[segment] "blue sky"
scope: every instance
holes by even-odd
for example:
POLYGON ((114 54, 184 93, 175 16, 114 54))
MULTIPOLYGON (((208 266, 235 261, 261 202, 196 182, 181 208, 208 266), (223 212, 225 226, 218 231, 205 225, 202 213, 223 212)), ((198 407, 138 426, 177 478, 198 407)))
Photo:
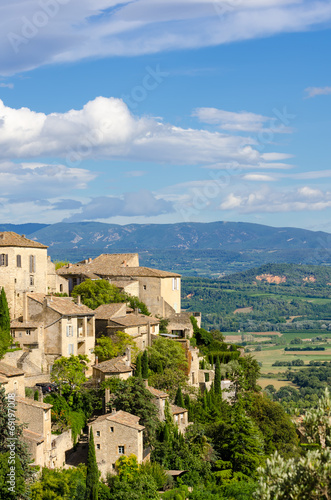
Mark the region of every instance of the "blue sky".
POLYGON ((94 220, 122 224, 132 223, 203 222, 222 220, 255 222, 277 226, 292 226, 331 231, 330 134, 331 73, 329 60, 331 12, 331 1, 277 0, 166 0, 140 0, 121 2, 114 0, 12 0, 11 4, 0 6, 0 127, 0 217, 3 222, 20 223, 94 220))

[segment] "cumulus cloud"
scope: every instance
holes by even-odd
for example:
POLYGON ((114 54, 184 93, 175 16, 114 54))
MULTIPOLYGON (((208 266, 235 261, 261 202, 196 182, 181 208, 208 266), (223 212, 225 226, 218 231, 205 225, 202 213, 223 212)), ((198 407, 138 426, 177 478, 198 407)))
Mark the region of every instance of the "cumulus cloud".
POLYGON ((262 182, 271 181, 276 181, 277 179, 278 178, 265 174, 260 174, 253 173, 249 174, 245 174, 243 177, 243 180, 254 181, 262 182))
POLYGON ((247 193, 233 192, 229 193, 223 200, 219 207, 222 210, 230 210, 235 209, 240 213, 263 213, 311 211, 320 211, 331 207, 331 192, 305 186, 291 190, 283 191, 270 189, 267 185, 261 188, 247 193))
POLYGON ((174 212, 173 204, 169 201, 155 196, 148 190, 143 189, 136 192, 124 193, 122 197, 112 197, 108 196, 96 197, 82 207, 81 211, 64 220, 66 222, 72 222, 101 219, 107 219, 118 216, 144 216, 149 217, 174 212))
POLYGON ((309 87, 305 89, 306 94, 306 98, 311 98, 320 95, 330 95, 331 93, 331 87, 329 86, 325 87, 309 87))
POLYGON ((256 163, 261 159, 261 155, 254 147, 256 140, 249 137, 202 130, 180 128, 151 117, 139 117, 132 114, 122 99, 99 97, 84 105, 82 109, 59 113, 46 114, 25 108, 16 109, 8 107, 0 100, 0 158, 33 158, 49 156, 64 158, 69 167, 78 167, 83 160, 93 155, 94 158, 115 159, 123 158, 138 161, 152 161, 160 163, 187 164, 211 163, 222 161, 237 161, 241 163, 256 163))
POLYGON ((120 0, 46 0, 38 2, 34 0, 14 0, 0 4, 0 65, 3 76, 27 70, 46 64, 80 60, 91 57, 103 57, 123 55, 138 55, 173 50, 210 46, 242 40, 271 36, 280 33, 305 31, 323 26, 331 19, 331 6, 329 0, 216 0, 212 2, 208 0, 131 0, 124 2, 120 0))

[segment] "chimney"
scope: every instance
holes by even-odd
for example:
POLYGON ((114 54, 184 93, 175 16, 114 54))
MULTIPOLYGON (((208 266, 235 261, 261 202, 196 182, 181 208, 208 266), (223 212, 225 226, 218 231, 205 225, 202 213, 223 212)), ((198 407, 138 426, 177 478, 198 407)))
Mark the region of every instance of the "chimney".
POLYGON ((126 355, 126 361, 125 359, 126 366, 130 367, 131 365, 131 348, 129 345, 126 349, 125 353, 126 355))
POLYGON ((22 237, 25 238, 26 237, 25 234, 22 234, 22 237))
POLYGON ((95 365, 98 365, 98 356, 95 356, 95 365))
POLYGON ((111 414, 115 414, 117 410, 115 409, 117 408, 112 407, 111 410, 111 414))
POLYGON ((149 387, 148 383, 148 379, 144 379, 143 381, 145 388, 148 388, 149 387))
POLYGON ((92 262, 92 258, 89 258, 88 261, 88 263, 91 263, 92 262))
POLYGON ((135 315, 138 316, 139 312, 139 308, 135 308, 134 311, 135 315))
POLYGON ((78 295, 77 298, 77 305, 81 306, 82 305, 81 300, 81 295, 78 295))

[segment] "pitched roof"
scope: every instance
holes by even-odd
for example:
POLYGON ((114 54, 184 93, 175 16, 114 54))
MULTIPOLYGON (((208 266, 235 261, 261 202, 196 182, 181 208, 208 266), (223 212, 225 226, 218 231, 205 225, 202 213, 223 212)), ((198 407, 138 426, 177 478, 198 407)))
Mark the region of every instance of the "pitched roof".
POLYGON ((6 247, 10 246, 19 247, 38 248, 42 248, 47 249, 48 247, 40 243, 26 238, 22 234, 22 236, 14 232, 0 232, 0 247, 6 247))
POLYGON ((109 304, 105 304, 101 305, 94 311, 95 313, 95 318, 98 319, 110 319, 123 309, 123 312, 129 309, 130 310, 132 311, 132 309, 128 308, 125 303, 113 303, 109 304))
POLYGON ((161 278, 172 277, 180 277, 181 275, 176 273, 145 267, 118 267, 113 269, 106 272, 103 269, 103 273, 99 273, 101 274, 114 277, 157 277, 161 278))
POLYGON ((47 306, 62 315, 67 316, 79 316, 94 315, 94 311, 86 306, 82 304, 79 305, 75 303, 71 297, 61 297, 51 296, 41 293, 30 293, 26 295, 32 299, 42 304, 47 297, 47 306))
POLYGON ((141 326, 149 324, 159 324, 160 320, 154 317, 141 314, 138 314, 132 313, 125 316, 123 316, 110 318, 112 322, 118 324, 119 326, 130 327, 137 326, 141 326))
MULTIPOLYGON (((117 278, 129 277, 133 278, 138 277, 157 277, 161 278, 172 277, 180 277, 181 275, 176 273, 145 267, 118 267, 112 266, 107 267, 98 262, 98 265, 93 265, 93 260, 92 263, 68 265, 57 270, 58 275, 86 275, 87 272, 96 275, 117 278)), ((93 279, 99 278, 97 277, 93 279)))
POLYGON ((125 360, 127 356, 120 356, 115 358, 105 361, 93 366, 93 368, 95 368, 100 371, 107 374, 108 373, 122 373, 131 372, 134 368, 134 366, 130 364, 130 366, 127 365, 125 360))
POLYGON ((41 408, 45 410, 47 410, 53 407, 53 405, 46 403, 41 402, 26 398, 21 397, 17 397, 16 399, 17 403, 26 404, 24 405, 41 408))
POLYGON ((178 414, 185 413, 183 412, 188 412, 188 410, 184 408, 179 407, 175 405, 171 404, 170 407, 171 411, 173 415, 178 414))
POLYGON ((38 444, 42 444, 40 443, 44 442, 44 437, 40 434, 34 432, 28 429, 23 429, 23 438, 27 439, 26 440, 35 442, 38 444))
POLYGON ((139 424, 140 417, 136 416, 124 411, 120 410, 110 414, 107 418, 108 421, 111 421, 119 423, 138 430, 143 430, 145 427, 139 424))
POLYGON ((30 321, 20 321, 19 319, 15 319, 10 322, 10 328, 13 329, 20 329, 18 328, 25 329, 36 329, 40 326, 42 326, 42 323, 30 321))
POLYGON ((147 390, 154 396, 160 398, 167 398, 169 396, 168 394, 153 387, 147 386, 147 390))
POLYGON ((140 431, 145 429, 145 427, 139 424, 140 417, 134 415, 124 411, 120 410, 115 412, 102 415, 93 421, 90 425, 97 424, 102 422, 106 420, 111 422, 115 422, 135 429, 140 431))
POLYGON ((1 361, 0 362, 0 375, 4 375, 7 377, 11 377, 24 375, 24 371, 15 367, 13 367, 1 361))
POLYGON ((123 253, 125 254, 118 253, 113 254, 102 254, 92 260, 91 264, 93 269, 108 267, 129 267, 133 264, 139 264, 139 258, 138 253, 123 253))

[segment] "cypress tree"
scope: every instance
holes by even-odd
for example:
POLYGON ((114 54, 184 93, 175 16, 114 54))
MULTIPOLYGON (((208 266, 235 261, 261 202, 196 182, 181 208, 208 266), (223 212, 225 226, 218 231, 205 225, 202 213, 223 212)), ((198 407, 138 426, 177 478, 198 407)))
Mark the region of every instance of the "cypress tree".
POLYGON ((9 309, 5 292, 4 288, 2 287, 0 295, 0 359, 1 359, 12 342, 10 331, 10 318, 9 309))
POLYGON ((184 400, 184 407, 187 409, 189 409, 190 405, 190 398, 189 394, 186 394, 184 400))
POLYGON ((183 408, 184 406, 184 399, 182 394, 181 387, 179 386, 176 393, 174 404, 178 406, 183 408))
POLYGON ((145 350, 142 355, 141 362, 142 374, 142 378, 144 379, 148 379, 148 360, 147 351, 145 350))
POLYGON ((219 357, 216 358, 215 370, 214 389, 214 391, 215 395, 219 395, 221 392, 221 370, 219 357))
POLYGON ((135 375, 137 378, 141 378, 142 376, 141 356, 140 354, 137 356, 136 363, 135 375))
POLYGON ((88 453, 87 464, 86 487, 85 500, 98 500, 98 493, 99 473, 97 465, 95 448, 92 428, 91 427, 90 434, 88 453))

